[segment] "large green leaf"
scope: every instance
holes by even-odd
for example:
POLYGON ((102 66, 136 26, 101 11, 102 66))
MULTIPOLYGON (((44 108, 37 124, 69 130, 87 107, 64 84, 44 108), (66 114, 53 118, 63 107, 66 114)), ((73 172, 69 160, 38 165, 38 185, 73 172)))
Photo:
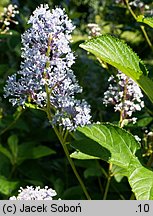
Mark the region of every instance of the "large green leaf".
MULTIPOLYGON (((140 200, 153 200, 153 171, 150 170, 142 166, 140 166, 138 167, 130 173, 128 179, 133 191, 135 194, 137 199, 140 200)), ((132 167, 132 164, 131 165, 132 167)))
MULTIPOLYGON (((90 142, 89 146, 85 145, 83 148, 82 146, 85 142, 78 141, 72 144, 76 149, 91 156, 99 156, 99 158, 104 159, 108 162, 116 165, 124 169, 123 174, 127 176, 130 184, 135 195, 137 199, 142 200, 153 200, 153 172, 143 167, 138 158, 140 147, 139 143, 135 139, 132 134, 122 129, 117 126, 110 124, 93 124, 88 126, 82 127, 78 127, 77 130, 87 137, 87 140, 91 139, 94 142, 90 142), (107 149, 109 157, 104 156, 104 157, 95 150, 93 153, 88 151, 94 148, 94 145, 98 145, 99 143, 99 148, 95 147, 99 151, 100 147, 103 149, 107 149), (93 145, 91 149, 90 145, 93 145)), ((104 154, 106 156, 106 150, 104 154)))
POLYGON ((148 96, 153 103, 153 81, 148 78, 148 72, 143 62, 131 48, 123 41, 110 35, 102 35, 89 40, 80 45, 80 47, 92 53, 93 54, 99 59, 108 63, 120 70, 128 76, 132 78, 135 82, 137 82, 144 91, 148 96))
POLYGON ((146 75, 148 73, 146 68, 145 67, 145 66, 136 53, 134 53, 132 49, 123 41, 110 35, 102 35, 89 40, 80 45, 82 48, 92 53, 97 57, 116 67, 117 68, 126 73, 126 75, 131 76, 134 80, 138 80, 143 73, 146 75))
POLYGON ((153 28, 153 17, 144 17, 143 15, 139 15, 137 18, 137 22, 141 22, 146 24, 153 28))
MULTIPOLYGON (((99 142, 99 149, 96 146, 97 150, 97 155, 98 153, 100 158, 99 150, 100 151, 102 152, 100 149, 101 146, 102 151, 104 148, 108 150, 109 154, 108 161, 119 166, 123 168, 128 168, 130 165, 132 160, 133 164, 134 164, 134 159, 137 165, 137 161, 135 155, 136 151, 139 150, 140 146, 139 144, 131 134, 125 131, 125 130, 113 125, 109 124, 92 124, 94 125, 83 127, 84 128, 80 127, 77 129, 84 134, 89 138, 93 140, 98 144, 99 142)), ((91 152, 91 156, 93 154, 93 156, 97 156, 91 152)), ((82 145, 79 149, 79 150, 82 149, 82 145)), ((94 141, 92 145, 95 145, 94 141)), ((90 147, 91 146, 86 147, 89 149, 90 147)), ((103 156, 100 157, 103 159, 103 156)), ((91 147, 94 148, 94 147, 95 146, 91 147)))
POLYGON ((71 157, 81 159, 96 159, 100 158, 106 161, 108 161, 110 157, 111 156, 109 151, 105 148, 103 146, 99 145, 99 143, 94 141, 94 140, 89 139, 85 138, 87 139, 83 139, 77 140, 72 142, 71 145, 72 146, 76 149, 80 149, 78 150, 82 153, 76 153, 71 155, 71 157))

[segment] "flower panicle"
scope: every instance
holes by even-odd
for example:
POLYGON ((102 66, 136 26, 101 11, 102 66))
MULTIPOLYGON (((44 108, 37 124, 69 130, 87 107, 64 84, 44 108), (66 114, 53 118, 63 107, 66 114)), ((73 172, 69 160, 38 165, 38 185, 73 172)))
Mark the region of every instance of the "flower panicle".
POLYGON ((34 103, 40 107, 43 108, 47 106, 48 95, 51 108, 54 110, 52 122, 63 126, 70 130, 74 130, 79 124, 83 126, 84 125, 90 123, 90 107, 87 102, 75 99, 75 94, 82 92, 82 88, 79 85, 71 68, 75 61, 75 57, 70 47, 71 33, 75 28, 63 9, 57 7, 50 12, 48 5, 40 5, 33 13, 28 22, 31 26, 22 36, 22 53, 21 55, 23 59, 20 69, 17 74, 13 75, 8 78, 6 86, 4 87, 5 97, 11 97, 10 102, 14 105, 20 105, 25 106, 26 102, 34 103), (49 92, 45 92, 47 88, 49 92), (82 119, 79 120, 79 115, 82 119))

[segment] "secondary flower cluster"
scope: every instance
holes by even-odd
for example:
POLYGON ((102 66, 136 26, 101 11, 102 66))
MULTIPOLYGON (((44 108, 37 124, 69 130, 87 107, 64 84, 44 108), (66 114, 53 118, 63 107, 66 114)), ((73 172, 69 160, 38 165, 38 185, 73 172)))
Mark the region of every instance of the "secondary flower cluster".
MULTIPOLYGON (((147 14, 152 15, 152 3, 148 1, 149 2, 145 1, 147 2, 140 0, 132 0, 134 1, 130 1, 129 4, 132 8, 133 8, 133 7, 138 9, 140 10, 142 14, 147 14)), ((120 4, 124 5, 126 4, 124 0, 114 0, 116 4, 120 4)))
POLYGON ((137 8, 141 8, 144 7, 145 4, 143 4, 145 3, 140 0, 136 0, 132 1, 128 4, 137 8))
POLYGON ((69 45, 71 37, 71 32, 73 31, 74 27, 63 9, 57 7, 50 12, 48 5, 40 5, 33 13, 28 22, 31 26, 22 36, 22 42, 23 46, 22 51, 22 57, 24 60, 21 64, 21 69, 14 75, 10 76, 4 89, 5 93, 5 97, 12 96, 10 100, 13 105, 20 105, 24 106, 28 102, 33 103, 41 107, 46 107, 46 105, 49 101, 53 114, 52 119, 52 123, 62 125, 69 130, 73 130, 80 125, 82 126, 86 124, 90 123, 90 108, 85 100, 81 101, 74 98, 76 93, 81 93, 82 89, 79 85, 73 72, 70 68, 74 62, 75 58, 69 45))
POLYGON ((15 5, 9 4, 7 8, 4 8, 4 13, 3 11, 0 15, 0 22, 2 26, 1 27, 0 33, 2 34, 7 32, 9 29, 9 27, 11 23, 18 24, 18 21, 17 21, 13 18, 17 15, 15 14, 19 14, 18 8, 17 5, 15 5))
MULTIPOLYGON (((113 104, 114 106, 114 110, 122 112, 122 119, 124 119, 128 118, 132 116, 133 112, 138 111, 142 111, 140 110, 144 107, 144 103, 142 99, 143 96, 141 90, 137 84, 130 78, 129 78, 121 72, 119 70, 118 73, 116 76, 116 79, 113 75, 108 79, 109 85, 108 90, 104 93, 104 97, 103 102, 106 106, 109 104, 113 104)), ((133 117, 131 120, 132 120, 134 124, 136 122, 136 118, 133 117)))
POLYGON ((8 199, 13 200, 52 200, 54 196, 58 195, 57 194, 56 191, 52 189, 47 186, 45 188, 41 189, 39 186, 34 188, 33 186, 27 186, 25 189, 21 187, 20 186, 20 190, 18 190, 19 193, 17 197, 13 196, 8 199))
POLYGON ((89 34, 91 38, 92 37, 97 36, 101 34, 101 30, 98 24, 94 23, 89 23, 87 26, 89 30, 89 34))

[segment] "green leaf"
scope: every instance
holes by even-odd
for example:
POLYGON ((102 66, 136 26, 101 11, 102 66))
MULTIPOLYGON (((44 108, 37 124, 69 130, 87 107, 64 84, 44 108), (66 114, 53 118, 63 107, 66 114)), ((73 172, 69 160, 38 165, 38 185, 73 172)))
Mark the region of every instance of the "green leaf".
POLYGON ((19 183, 20 182, 14 181, 8 181, 4 176, 0 176, 0 193, 1 193, 8 196, 11 195, 12 191, 16 189, 19 183))
POLYGON ((50 148, 49 147, 40 145, 35 147, 34 144, 35 143, 26 143, 19 145, 18 164, 19 164, 23 162, 24 160, 31 159, 36 159, 46 156, 53 154, 57 153, 56 152, 50 148))
POLYGON ((142 61, 132 49, 123 41, 110 35, 102 35, 89 40, 80 45, 80 47, 90 52, 96 56, 97 58, 110 64, 120 70, 128 76, 132 78, 144 91, 148 96, 153 103, 153 81, 147 77, 148 73, 147 69, 142 61))
POLYGON ((88 168, 84 171, 84 176, 85 178, 92 177, 100 177, 102 174, 100 170, 101 169, 95 168, 90 167, 88 168))
POLYGON ((128 179, 133 191, 134 192, 137 199, 140 200, 153 200, 153 171, 150 170, 142 166, 139 166, 141 167, 137 167, 134 171, 133 170, 130 174, 128 179))
POLYGON ((10 150, 8 150, 0 144, 0 152, 8 158, 11 162, 12 164, 12 158, 13 160, 11 153, 8 151, 10 150))
POLYGON ((60 197, 60 193, 61 195, 65 189, 64 187, 64 183, 62 179, 61 178, 57 178, 53 183, 53 187, 55 191, 56 191, 59 197, 60 197))
MULTIPOLYGON (((110 124, 94 124, 89 126, 83 127, 78 127, 78 129, 77 130, 81 132, 86 135, 86 136, 92 140, 94 140, 93 144, 92 149, 94 149, 94 146, 98 145, 97 150, 94 153, 90 152, 91 155, 96 156, 95 153, 97 154, 103 159, 105 158, 106 160, 123 168, 128 168, 131 162, 132 161, 134 165, 134 159, 137 166, 137 161, 135 155, 136 151, 140 149, 140 145, 139 144, 131 134, 120 128, 114 125, 110 124), (107 149, 107 155, 103 156, 102 153, 103 153, 103 149, 107 149)), ((86 145, 84 148, 88 149, 85 151, 89 151, 90 145, 86 145)), ((82 143, 80 146, 78 145, 79 150, 82 149, 84 144, 82 143)))
POLYGON ((153 28, 153 17, 144 17, 143 15, 139 15, 137 18, 137 22, 141 22, 146 24, 153 28))
POLYGON ((96 159, 100 159, 97 157, 93 156, 83 153, 79 151, 77 151, 73 152, 70 156, 72 158, 81 160, 85 160, 96 159))
POLYGON ((112 175, 115 179, 117 182, 121 182, 121 180, 122 180, 124 176, 128 176, 127 170, 118 166, 117 166, 113 164, 112 167, 112 171, 111 169, 112 175))
POLYGON ((42 145, 35 147, 34 147, 32 151, 32 159, 36 159, 39 158, 53 154, 55 154, 55 151, 46 146, 40 146, 42 145))
POLYGON ((10 165, 10 159, 9 161, 8 156, 7 158, 4 154, 0 153, 0 174, 5 176, 9 176, 10 174, 10 169, 13 167, 11 166, 10 165))
POLYGON ((149 116, 144 116, 146 117, 139 118, 135 124, 131 123, 127 126, 130 127, 128 126, 132 127, 147 127, 152 121, 153 123, 153 117, 149 116))
POLYGON ((74 148, 76 144, 77 149, 84 152, 89 152, 89 156, 95 156, 95 150, 93 155, 91 150, 90 145, 95 145, 99 144, 102 148, 109 150, 109 158, 105 157, 98 155, 102 159, 107 159, 106 161, 113 164, 118 166, 118 171, 121 170, 121 174, 127 176, 130 184, 135 195, 138 200, 153 200, 153 172, 150 170, 143 167, 138 158, 138 154, 140 149, 140 145, 133 136, 133 135, 123 129, 122 129, 115 125, 104 123, 106 124, 93 124, 88 126, 82 127, 78 127, 77 130, 87 137, 87 141, 89 138, 95 142, 90 141, 89 150, 86 144, 83 149, 82 145, 86 142, 79 142, 73 144, 74 148))
MULTIPOLYGON (((79 153, 79 158, 81 155, 82 159, 90 159, 92 158, 93 159, 100 158, 106 161, 108 161, 110 157, 111 156, 109 151, 105 148, 103 147, 93 140, 89 139, 86 138, 86 139, 77 140, 71 143, 71 146, 75 148, 76 149, 78 149, 82 154, 80 155, 79 153), (88 157, 86 156, 87 154, 88 156, 88 157)), ((74 158, 74 153, 73 156, 74 158)))
POLYGON ((136 53, 133 52, 131 48, 127 46, 127 44, 123 41, 110 35, 102 35, 89 40, 84 43, 80 45, 80 47, 92 53, 102 60, 112 65, 117 68, 123 72, 128 76, 132 77, 134 80, 138 80, 143 73, 147 74, 148 72, 143 63, 139 58, 136 53))
POLYGON ((149 77, 145 76, 141 76, 139 80, 138 81, 139 86, 142 88, 153 104, 153 79, 152 81, 149 77))
POLYGON ((16 158, 18 153, 18 137, 15 135, 13 135, 9 137, 8 140, 8 144, 11 151, 14 157, 16 158))

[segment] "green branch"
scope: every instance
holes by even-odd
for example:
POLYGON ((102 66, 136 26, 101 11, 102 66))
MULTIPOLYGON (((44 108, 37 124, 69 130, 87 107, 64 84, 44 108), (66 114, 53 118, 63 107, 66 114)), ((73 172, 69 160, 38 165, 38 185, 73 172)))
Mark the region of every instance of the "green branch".
MULTIPOLYGON (((153 49, 153 46, 148 36, 144 26, 140 25, 140 27, 148 44, 151 49, 153 49)), ((129 1, 127 0, 125 0, 127 7, 134 19, 137 21, 137 18, 135 14, 131 8, 129 4, 129 1)))

